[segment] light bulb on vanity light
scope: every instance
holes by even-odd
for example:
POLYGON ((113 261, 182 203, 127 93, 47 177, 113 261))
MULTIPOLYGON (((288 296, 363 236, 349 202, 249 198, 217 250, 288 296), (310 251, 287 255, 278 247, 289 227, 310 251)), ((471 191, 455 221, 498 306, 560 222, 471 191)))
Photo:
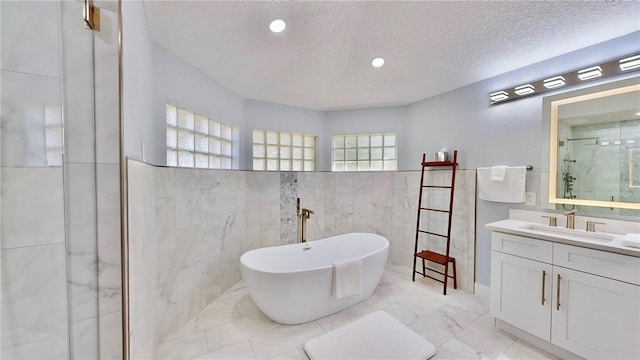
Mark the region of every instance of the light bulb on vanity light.
POLYGON ((589 68, 578 71, 578 78, 583 81, 595 78, 601 77, 602 75, 602 68, 599 66, 595 66, 589 68))
POLYGON ((503 101, 509 98, 508 93, 505 91, 499 91, 490 94, 490 99, 492 102, 496 102, 503 101))
POLYGON ((627 58, 621 59, 619 62, 619 66, 622 71, 624 71, 634 69, 640 67, 640 55, 636 55, 627 58))
POLYGON ((535 88, 534 86, 530 84, 526 84, 521 86, 515 87, 515 93, 520 96, 526 95, 535 92, 535 88))
POLYGON ((547 88, 549 89, 564 86, 566 83, 565 78, 562 76, 558 76, 543 80, 543 85, 547 88))

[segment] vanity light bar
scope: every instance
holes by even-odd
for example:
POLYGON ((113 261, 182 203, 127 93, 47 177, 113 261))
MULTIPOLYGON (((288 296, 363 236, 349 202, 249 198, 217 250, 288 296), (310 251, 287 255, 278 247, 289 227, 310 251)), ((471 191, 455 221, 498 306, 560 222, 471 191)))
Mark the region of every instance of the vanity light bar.
POLYGON ((599 64, 587 67, 563 74, 559 74, 545 79, 531 82, 511 88, 501 90, 490 93, 489 97, 491 105, 500 104, 564 87, 569 86, 596 79, 602 79, 618 75, 640 70, 640 54, 634 54, 599 64))

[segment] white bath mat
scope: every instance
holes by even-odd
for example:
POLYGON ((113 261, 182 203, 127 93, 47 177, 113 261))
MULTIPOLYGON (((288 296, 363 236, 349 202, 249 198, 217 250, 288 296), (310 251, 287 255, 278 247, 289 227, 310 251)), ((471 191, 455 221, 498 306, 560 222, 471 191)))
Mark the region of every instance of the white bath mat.
POLYGON ((308 341, 304 345, 304 349, 311 360, 330 359, 427 359, 436 354, 435 346, 384 311, 377 311, 346 325, 308 341))

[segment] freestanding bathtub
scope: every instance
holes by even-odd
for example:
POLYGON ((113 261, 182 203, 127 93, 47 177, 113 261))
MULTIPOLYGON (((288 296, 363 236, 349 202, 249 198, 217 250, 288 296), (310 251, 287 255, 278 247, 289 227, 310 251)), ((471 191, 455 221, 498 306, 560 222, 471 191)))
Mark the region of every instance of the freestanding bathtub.
POLYGON ((284 324, 299 324, 311 321, 339 311, 363 301, 371 296, 382 276, 388 256, 389 242, 385 237, 376 234, 364 233, 349 233, 310 242, 256 249, 244 253, 240 258, 242 276, 251 297, 259 308, 272 320, 284 324), (362 258, 363 275, 363 293, 342 298, 338 300, 332 295, 333 283, 333 262, 354 258, 362 258))

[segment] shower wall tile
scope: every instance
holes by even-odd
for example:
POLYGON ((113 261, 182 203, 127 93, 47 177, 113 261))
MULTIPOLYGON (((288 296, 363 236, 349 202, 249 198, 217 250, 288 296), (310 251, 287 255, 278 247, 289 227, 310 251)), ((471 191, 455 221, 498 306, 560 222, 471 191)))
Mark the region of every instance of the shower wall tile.
POLYGON ((58 20, 58 4, 54 2, 46 2, 28 3, 16 1, 17 2, 3 2, 1 6, 2 40, 4 48, 12 50, 2 52, 0 61, 3 70, 9 70, 17 72, 43 75, 49 77, 59 77, 58 20))
POLYGON ((65 239, 64 226, 64 207, 62 167, 26 168, 2 167, 2 179, 1 200, 4 208, 12 210, 2 212, 2 224, 1 233, 3 249, 56 243, 64 243, 65 239))
POLYGON ((71 305, 71 322, 97 317, 98 313, 98 265, 96 260, 98 248, 96 237, 97 229, 96 219, 97 213, 96 197, 86 195, 96 193, 96 171, 95 164, 67 163, 65 167, 65 192, 67 196, 67 253, 69 264, 68 282, 71 305))
POLYGON ((120 173, 119 164, 99 164, 96 169, 97 173, 97 209, 98 247, 97 251, 98 263, 98 305, 99 311, 98 315, 103 315, 121 311, 121 283, 120 204, 120 173))
POLYGON ((118 360, 123 358, 122 353, 122 312, 116 312, 111 314, 101 315, 98 319, 99 325, 98 329, 99 333, 98 339, 99 343, 99 359, 104 360, 118 360))
MULTIPOLYGON (((44 76, 1 70, 0 75, 2 86, 1 128, 2 132, 3 149, 1 161, 3 166, 47 166, 45 135, 45 106, 62 104, 59 79, 44 76)), ((3 32, 2 38, 4 42, 5 37, 3 32)), ((2 3, 3 8, 6 3, 2 3)))
POLYGON ((99 359, 99 347, 98 345, 99 329, 98 317, 73 322, 71 325, 71 335, 73 339, 72 344, 72 353, 74 358, 83 359, 99 359))
POLYGON ((2 250, 2 300, 1 304, 2 318, 2 357, 9 359, 41 359, 45 356, 50 359, 68 358, 68 322, 64 244, 52 244, 2 250))

